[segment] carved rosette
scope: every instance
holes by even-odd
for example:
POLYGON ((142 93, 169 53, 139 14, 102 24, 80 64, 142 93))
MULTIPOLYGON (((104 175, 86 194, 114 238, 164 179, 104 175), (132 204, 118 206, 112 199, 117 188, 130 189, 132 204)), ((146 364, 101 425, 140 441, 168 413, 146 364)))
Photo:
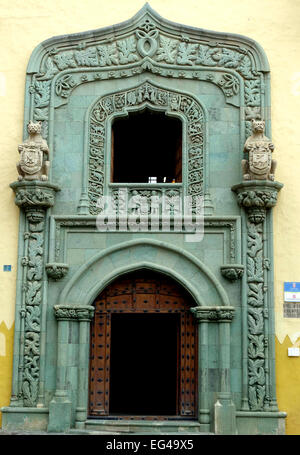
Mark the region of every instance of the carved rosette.
POLYGON ((232 322, 234 315, 234 311, 235 311, 234 307, 228 306, 220 307, 216 307, 212 306, 204 307, 199 306, 197 307, 193 307, 190 311, 192 312, 198 323, 203 322, 232 322))
POLYGON ((23 257, 21 259, 21 266, 23 267, 22 292, 20 312, 22 332, 19 339, 24 340, 23 358, 20 363, 19 368, 22 372, 21 382, 19 385, 18 399, 23 400, 23 406, 36 406, 39 392, 39 387, 41 336, 41 311, 43 295, 44 251, 44 232, 46 212, 48 208, 54 205, 55 197, 55 192, 59 190, 57 186, 53 185, 48 182, 36 181, 25 181, 15 182, 10 185, 16 194, 15 203, 26 212, 26 225, 24 235, 23 257))
POLYGON ((264 239, 264 226, 267 210, 275 206, 277 199, 277 195, 283 185, 278 182, 253 180, 233 186, 232 190, 237 194, 238 204, 246 210, 247 216, 246 280, 247 284, 247 329, 248 347, 247 351, 248 357, 248 403, 250 410, 255 411, 269 410, 271 401, 269 389, 269 369, 268 365, 269 357, 268 319, 269 315, 268 300, 264 297, 267 290, 267 272, 269 268, 269 258, 266 258, 264 246, 267 239, 264 239))
POLYGON ((68 320, 68 321, 72 320, 79 321, 89 321, 93 318, 94 314, 94 306, 84 305, 79 306, 79 305, 62 304, 60 305, 54 305, 54 312, 55 316, 58 321, 68 320))
POLYGON ((65 277, 68 271, 69 267, 69 265, 64 263, 47 263, 45 267, 48 277, 55 281, 57 281, 65 277))
POLYGON ((227 280, 232 281, 232 282, 242 278, 244 271, 244 266, 240 264, 227 264, 229 265, 224 265, 220 267, 221 273, 227 280))

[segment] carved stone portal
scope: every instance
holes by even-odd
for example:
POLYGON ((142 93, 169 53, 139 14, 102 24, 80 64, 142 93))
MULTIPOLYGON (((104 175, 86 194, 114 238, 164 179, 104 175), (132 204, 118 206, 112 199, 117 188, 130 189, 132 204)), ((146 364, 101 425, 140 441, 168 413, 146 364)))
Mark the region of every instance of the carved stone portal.
POLYGON ((264 135, 265 121, 261 120, 252 119, 252 134, 246 141, 244 147, 244 153, 249 153, 249 160, 242 160, 242 168, 244 180, 274 180, 274 174, 276 166, 276 161, 272 159, 271 155, 274 149, 274 146, 270 139, 264 135))
POLYGON ((49 161, 44 159, 44 155, 49 155, 49 149, 46 141, 42 138, 41 134, 42 122, 35 123, 31 121, 27 124, 27 129, 29 136, 23 143, 19 145, 18 150, 20 154, 20 160, 17 165, 17 169, 19 174, 18 180, 40 180, 44 181, 48 180, 48 174, 50 163, 49 161))
MULTIPOLYGON (((95 422, 101 430, 156 432, 158 423, 162 431, 194 433, 239 434, 283 434, 285 414, 278 411, 276 398, 272 226, 272 211, 282 184, 273 181, 275 165, 271 158, 274 147, 264 133, 264 121, 257 120, 269 115, 270 86, 269 67, 264 51, 252 40, 238 35, 211 32, 168 22, 146 5, 131 21, 99 30, 49 39, 38 46, 30 58, 26 80, 25 127, 29 121, 27 138, 20 146, 19 181, 10 184, 15 193, 15 202, 21 212, 20 223, 12 390, 10 406, 1 409, 3 430, 39 430, 51 432, 90 431, 95 422), (137 415, 116 416, 94 420, 89 416, 90 321, 93 317, 92 302, 116 277, 138 269, 154 271, 172 277, 182 285, 195 301, 193 315, 198 323, 197 370, 193 372, 200 380, 193 398, 196 404, 194 418, 187 414, 179 421, 174 416, 146 415, 144 424, 137 415), (182 183, 155 185, 111 182, 114 120, 146 109, 179 118, 182 123, 182 183), (102 208, 95 205, 100 196, 111 196, 118 213, 122 211, 124 188, 129 196, 160 197, 205 196, 205 241, 190 245, 183 233, 172 231, 127 232, 97 231, 96 217, 102 208), (249 138, 245 144, 244 181, 231 188, 237 195, 239 210, 229 192, 229 185, 241 179, 235 163, 240 163, 240 151, 243 147, 242 137, 249 138), (49 147, 56 156, 52 175, 48 177, 49 163, 49 147), (73 163, 66 171, 65 163, 73 163)), ((191 384, 186 373, 195 359, 184 357, 186 367, 182 384, 185 394, 191 384)), ((156 293, 150 302, 148 291, 145 304, 156 312, 156 293)), ((122 297, 112 295, 110 316, 116 301, 123 305, 122 297)), ((142 398, 147 391, 141 379, 142 398)), ((108 349, 99 339, 99 349, 108 349)), ((166 305, 170 305, 170 296, 166 296, 166 305)), ((97 381, 96 372, 90 378, 97 381)))

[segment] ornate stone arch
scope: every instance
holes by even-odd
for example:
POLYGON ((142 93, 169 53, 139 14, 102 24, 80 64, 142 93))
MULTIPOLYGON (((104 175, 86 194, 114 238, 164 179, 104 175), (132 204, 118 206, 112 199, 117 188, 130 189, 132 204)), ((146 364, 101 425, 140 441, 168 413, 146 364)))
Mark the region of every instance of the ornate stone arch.
POLYGON ((91 305, 97 295, 111 282, 119 275, 142 268, 146 268, 161 272, 172 277, 182 285, 193 297, 198 306, 229 306, 229 299, 223 287, 211 271, 199 259, 187 252, 164 242, 150 239, 139 239, 117 245, 97 254, 84 264, 78 270, 66 284, 59 297, 59 304, 86 305, 91 305))

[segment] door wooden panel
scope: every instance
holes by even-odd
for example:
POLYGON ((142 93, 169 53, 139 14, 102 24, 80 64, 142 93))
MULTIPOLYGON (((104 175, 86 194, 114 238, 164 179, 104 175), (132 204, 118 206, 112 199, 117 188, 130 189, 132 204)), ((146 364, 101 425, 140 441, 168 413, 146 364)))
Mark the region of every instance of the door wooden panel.
MULTIPOLYGON (((111 325, 111 316, 115 313, 121 313, 178 314, 180 321, 177 339, 177 386, 176 417, 192 418, 196 417, 197 396, 197 326, 190 311, 193 301, 183 288, 174 281, 167 277, 156 273, 142 272, 125 275, 107 287, 95 300, 95 316, 91 326, 90 373, 90 388, 89 415, 94 417, 109 416, 110 390, 111 325)), ((155 326, 151 333, 155 338, 155 326)))

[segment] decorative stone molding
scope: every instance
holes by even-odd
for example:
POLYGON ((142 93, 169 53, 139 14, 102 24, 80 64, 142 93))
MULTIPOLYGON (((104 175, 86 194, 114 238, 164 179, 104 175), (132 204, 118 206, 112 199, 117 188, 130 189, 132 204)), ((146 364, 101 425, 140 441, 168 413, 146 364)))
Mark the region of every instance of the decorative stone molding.
POLYGON ((14 182, 9 186, 15 191, 15 201, 16 205, 23 209, 40 208, 46 209, 53 206, 55 201, 55 193, 61 189, 58 186, 50 183, 36 180, 30 181, 23 180, 19 182, 14 182))
POLYGON ((241 278, 242 278, 244 271, 244 266, 240 264, 227 264, 229 265, 224 265, 220 267, 221 272, 224 277, 230 281, 235 281, 241 278))
POLYGON ((68 271, 69 267, 69 265, 64 263, 47 263, 45 266, 48 277, 49 277, 55 281, 57 281, 65 277, 68 271))
POLYGON ((220 307, 216 307, 212 306, 204 307, 199 306, 191 308, 191 311, 195 317, 198 322, 231 322, 234 316, 234 311, 235 311, 234 307, 228 306, 220 307))
POLYGON ((71 305, 65 304, 67 305, 54 305, 54 313, 57 320, 68 320, 89 321, 93 318, 94 312, 94 306, 84 305, 81 306, 77 305, 71 305))
MULTIPOLYGON (((196 197, 204 195, 204 173, 203 166, 204 162, 205 126, 205 116, 201 105, 194 97, 172 90, 166 90, 149 82, 144 82, 135 88, 125 91, 120 91, 100 98, 93 106, 90 113, 88 134, 89 140, 88 175, 88 195, 90 202, 90 214, 98 214, 101 210, 98 203, 99 197, 104 194, 105 178, 105 151, 107 146, 108 128, 113 117, 136 109, 140 109, 148 105, 180 117, 185 121, 186 138, 185 138, 187 161, 187 195, 192 196, 192 208, 196 206, 196 197)), ((113 195, 117 205, 122 202, 117 200, 120 196, 118 190, 114 190, 113 195)), ((141 191, 145 193, 145 197, 152 196, 143 190, 139 190, 133 187, 130 191, 138 192, 141 196, 141 191)), ((158 189, 157 196, 162 190, 163 186, 158 189)), ((176 194, 180 194, 178 189, 176 194)))
MULTIPOLYGON (((80 229, 85 231, 94 232, 96 228, 96 216, 87 216, 83 217, 71 215, 70 216, 52 215, 50 218, 50 226, 51 232, 49 245, 50 263, 64 263, 67 259, 63 249, 64 241, 61 232, 65 230, 80 229)), ((221 232, 228 232, 228 242, 223 244, 226 251, 227 249, 225 263, 236 265, 240 260, 237 249, 237 242, 240 234, 239 217, 216 217, 210 216, 204 219, 204 227, 207 233, 208 231, 216 229, 221 232)))
POLYGON ((259 223, 264 221, 266 216, 266 210, 275 206, 277 201, 277 195, 283 186, 284 185, 278 182, 273 182, 269 180, 255 180, 251 181, 246 181, 234 186, 231 188, 237 195, 237 201, 240 206, 246 209, 249 220, 254 223, 259 223))

